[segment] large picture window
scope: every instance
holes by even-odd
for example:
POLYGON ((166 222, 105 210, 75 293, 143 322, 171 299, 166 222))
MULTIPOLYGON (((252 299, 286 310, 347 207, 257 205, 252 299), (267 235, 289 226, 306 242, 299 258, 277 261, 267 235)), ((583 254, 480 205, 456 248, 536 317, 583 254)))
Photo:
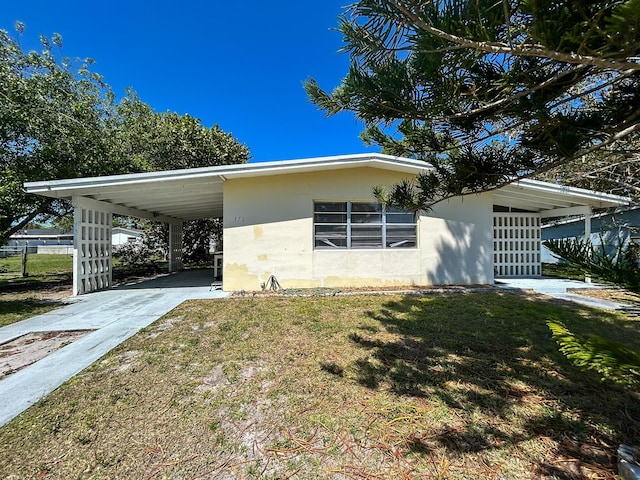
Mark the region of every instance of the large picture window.
POLYGON ((414 214, 398 209, 371 202, 314 202, 314 244, 316 249, 373 249, 416 248, 416 222, 414 214))

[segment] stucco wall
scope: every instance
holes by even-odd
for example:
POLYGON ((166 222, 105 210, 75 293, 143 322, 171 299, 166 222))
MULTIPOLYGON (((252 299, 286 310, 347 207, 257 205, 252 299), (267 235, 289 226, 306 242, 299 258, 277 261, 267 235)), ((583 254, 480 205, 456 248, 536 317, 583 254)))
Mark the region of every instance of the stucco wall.
POLYGON ((324 287, 493 283, 491 227, 492 223, 491 196, 486 194, 443 202, 418 220, 418 249, 313 250, 313 201, 373 201, 372 186, 389 185, 405 178, 405 174, 370 168, 353 169, 229 180, 224 183, 224 258, 223 289, 228 290, 258 290, 272 273, 285 288, 304 287, 324 287))

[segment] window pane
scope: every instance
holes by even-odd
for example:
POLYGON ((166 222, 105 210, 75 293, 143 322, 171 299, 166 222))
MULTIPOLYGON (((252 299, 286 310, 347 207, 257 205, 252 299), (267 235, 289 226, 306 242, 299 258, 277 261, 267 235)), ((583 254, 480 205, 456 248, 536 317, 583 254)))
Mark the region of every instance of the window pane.
POLYGON ((314 204, 315 212, 347 212, 347 206, 346 202, 317 202, 314 204))
POLYGON ((386 213, 386 223, 400 223, 411 224, 415 223, 415 219, 413 213, 386 213))
POLYGON ((346 248, 347 244, 346 238, 315 238, 315 247, 319 249, 324 249, 324 248, 328 249, 335 248, 346 248))
POLYGON ((386 242, 386 248, 416 248, 416 237, 411 238, 407 237, 388 237, 387 235, 386 242))
POLYGON ((351 248, 382 248, 382 241, 381 237, 351 237, 351 248))
POLYGON ((347 229, 346 225, 332 225, 323 224, 315 226, 315 248, 346 248, 347 244, 347 229))
POLYGON ((382 221, 382 217, 381 213, 360 214, 352 213, 351 218, 351 222, 357 224, 367 224, 376 223, 380 224, 382 221))
POLYGON ((346 238, 346 225, 315 225, 315 235, 317 236, 321 235, 334 237, 338 237, 342 236, 342 237, 346 238))
POLYGON ((416 225, 387 225, 386 232, 388 236, 401 236, 416 237, 416 225))
POLYGON ((351 212, 381 212, 382 208, 381 204, 377 203, 357 203, 353 202, 351 208, 351 212))
POLYGON ((386 248, 416 248, 416 225, 386 225, 386 248))
POLYGON ((316 213, 314 216, 314 223, 326 223, 347 224, 347 217, 346 213, 316 213))
POLYGON ((351 238, 360 237, 371 237, 376 236, 382 238, 382 227, 374 225, 352 225, 351 230, 351 238))

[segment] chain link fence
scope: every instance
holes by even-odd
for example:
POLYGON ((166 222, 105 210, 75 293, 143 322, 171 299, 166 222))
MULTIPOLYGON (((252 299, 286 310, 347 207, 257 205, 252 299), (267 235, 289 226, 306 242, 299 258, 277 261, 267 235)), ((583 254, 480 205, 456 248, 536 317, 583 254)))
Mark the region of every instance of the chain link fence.
POLYGON ((19 246, 4 246, 0 248, 0 277, 23 277, 27 276, 27 247, 19 246))

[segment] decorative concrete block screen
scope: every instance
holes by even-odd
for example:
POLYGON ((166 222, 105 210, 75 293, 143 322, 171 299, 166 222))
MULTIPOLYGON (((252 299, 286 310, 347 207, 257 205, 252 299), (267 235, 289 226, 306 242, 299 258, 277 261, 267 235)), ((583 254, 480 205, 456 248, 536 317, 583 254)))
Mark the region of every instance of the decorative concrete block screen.
POLYGON ((494 252, 494 273, 496 277, 533 277, 541 275, 540 245, 541 234, 540 219, 539 214, 531 213, 494 213, 493 224, 494 252))
POLYGON ((112 282, 111 233, 112 213, 76 205, 75 212, 74 264, 77 272, 74 278, 74 293, 81 294, 109 288, 112 282))
POLYGON ((169 271, 174 272, 183 269, 182 246, 182 224, 169 224, 169 271))

